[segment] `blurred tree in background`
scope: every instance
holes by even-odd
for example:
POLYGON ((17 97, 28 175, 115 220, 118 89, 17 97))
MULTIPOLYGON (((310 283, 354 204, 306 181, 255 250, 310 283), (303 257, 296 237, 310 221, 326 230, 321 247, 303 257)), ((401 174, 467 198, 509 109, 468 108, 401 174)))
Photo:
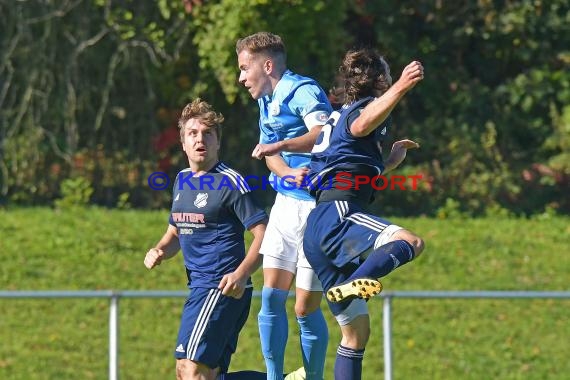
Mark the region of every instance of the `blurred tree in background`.
MULTIPOLYGON (((214 2, 196 0, 118 1, 102 0, 0 0, 0 196, 5 204, 51 204, 79 182, 92 203, 113 207, 168 207, 170 191, 151 191, 146 179, 153 171, 165 171, 172 177, 187 164, 180 148, 176 120, 185 103, 200 95, 226 116, 222 157, 246 174, 267 174, 264 164, 249 157, 258 137, 256 104, 237 83, 236 39, 263 29, 282 35, 287 45, 290 69, 318 79, 326 90, 334 85, 335 72, 346 49, 367 44, 378 47, 390 62, 394 78, 411 59, 422 60, 427 76, 395 110, 393 138, 415 138, 423 147, 411 153, 397 174, 423 174, 418 191, 384 191, 375 206, 390 214, 423 214, 444 216, 459 213, 527 214, 547 211, 570 212, 570 10, 567 1, 425 1, 225 0, 214 2)), ((271 191, 262 195, 268 203, 271 191)))

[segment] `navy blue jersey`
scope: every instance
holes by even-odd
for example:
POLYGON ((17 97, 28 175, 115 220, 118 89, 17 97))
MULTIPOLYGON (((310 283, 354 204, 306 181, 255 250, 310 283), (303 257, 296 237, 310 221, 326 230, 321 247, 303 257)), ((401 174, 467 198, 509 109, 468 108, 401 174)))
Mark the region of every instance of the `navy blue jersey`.
POLYGON ((331 117, 319 135, 311 153, 310 171, 308 175, 309 185, 309 192, 319 200, 354 200, 369 203, 373 198, 373 186, 360 186, 359 190, 353 186, 348 190, 346 183, 352 181, 356 175, 365 175, 371 178, 382 173, 384 169, 381 144, 387 135, 391 122, 390 116, 380 126, 367 136, 355 137, 350 131, 350 126, 358 118, 364 107, 375 98, 368 97, 344 106, 339 110, 332 113, 331 117), (343 186, 337 186, 341 178, 343 186), (338 190, 339 187, 346 190, 338 190))
POLYGON ((236 270, 245 257, 244 231, 254 225, 267 219, 266 213, 254 203, 250 190, 240 174, 222 162, 218 162, 208 173, 195 177, 190 169, 182 170, 177 176, 174 187, 172 208, 169 223, 176 227, 188 276, 190 288, 216 288, 223 276, 236 270))

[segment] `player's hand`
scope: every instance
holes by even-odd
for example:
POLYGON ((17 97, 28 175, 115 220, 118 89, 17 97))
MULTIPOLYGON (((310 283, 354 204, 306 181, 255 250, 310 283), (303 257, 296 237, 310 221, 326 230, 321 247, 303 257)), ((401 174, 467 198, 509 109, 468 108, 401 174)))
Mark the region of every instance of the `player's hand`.
POLYGON ((301 167, 303 168, 297 168, 291 169, 289 174, 283 177, 285 181, 290 183, 294 183, 298 186, 300 186, 304 183, 305 179, 309 172, 309 168, 305 167, 301 167))
POLYGON ((164 256, 164 252, 160 249, 155 248, 151 248, 147 253, 144 260, 144 265, 149 269, 151 269, 161 264, 162 260, 164 256))
POLYGON ((247 282, 247 278, 243 278, 239 276, 234 272, 229 274, 224 275, 218 286, 218 289, 221 289, 223 295, 234 298, 239 299, 243 296, 247 282))
POLYGON ((407 65, 404 69, 399 80, 398 79, 398 84, 402 86, 407 90, 412 88, 420 81, 424 78, 424 69, 420 61, 413 61, 407 65))
POLYGON ((393 167, 397 166, 405 159, 408 149, 415 149, 421 146, 417 143, 408 139, 405 139, 394 142, 392 149, 388 158, 386 161, 389 165, 393 167))
POLYGON ((392 150, 393 151, 398 151, 403 150, 404 152, 408 150, 409 149, 413 149, 418 148, 421 146, 419 144, 411 140, 407 139, 402 139, 404 140, 399 140, 393 143, 392 150))
POLYGON ((253 158, 260 159, 264 158, 266 156, 270 156, 278 154, 280 152, 279 147, 277 143, 272 143, 274 144, 258 144, 253 150, 251 155, 253 158))

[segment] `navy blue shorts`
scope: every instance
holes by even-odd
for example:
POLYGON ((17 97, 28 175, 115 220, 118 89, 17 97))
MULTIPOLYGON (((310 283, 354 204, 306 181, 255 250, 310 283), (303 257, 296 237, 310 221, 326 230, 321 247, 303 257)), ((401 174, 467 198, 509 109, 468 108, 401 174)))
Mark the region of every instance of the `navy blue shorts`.
MULTIPOLYGON (((373 215, 365 213, 358 204, 345 201, 330 201, 318 203, 308 216, 306 229, 304 234, 303 245, 306 257, 322 284, 325 292, 331 287, 342 283, 357 269, 361 262, 361 257, 366 256, 370 253, 383 237, 379 236, 390 226, 401 229, 388 221, 373 215)), ((329 303, 332 313, 336 315, 346 308, 350 302, 329 303)))
POLYGON ((252 288, 246 289, 241 299, 224 296, 219 289, 193 288, 184 306, 174 355, 178 359, 187 359, 202 363, 213 369, 220 366, 222 374, 227 372, 232 354, 236 351, 239 333, 243 327, 249 314, 252 295, 252 288))

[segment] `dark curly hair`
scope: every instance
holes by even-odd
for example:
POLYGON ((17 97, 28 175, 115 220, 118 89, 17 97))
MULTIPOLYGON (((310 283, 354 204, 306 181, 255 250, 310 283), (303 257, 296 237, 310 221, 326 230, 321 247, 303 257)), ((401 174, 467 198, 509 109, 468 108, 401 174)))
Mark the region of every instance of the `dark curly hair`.
POLYGON ((344 57, 341 65, 339 71, 338 81, 340 86, 332 91, 332 96, 340 103, 351 103, 358 99, 370 96, 378 97, 388 90, 392 84, 389 66, 383 57, 378 51, 370 48, 363 48, 356 50, 350 50, 344 57))

